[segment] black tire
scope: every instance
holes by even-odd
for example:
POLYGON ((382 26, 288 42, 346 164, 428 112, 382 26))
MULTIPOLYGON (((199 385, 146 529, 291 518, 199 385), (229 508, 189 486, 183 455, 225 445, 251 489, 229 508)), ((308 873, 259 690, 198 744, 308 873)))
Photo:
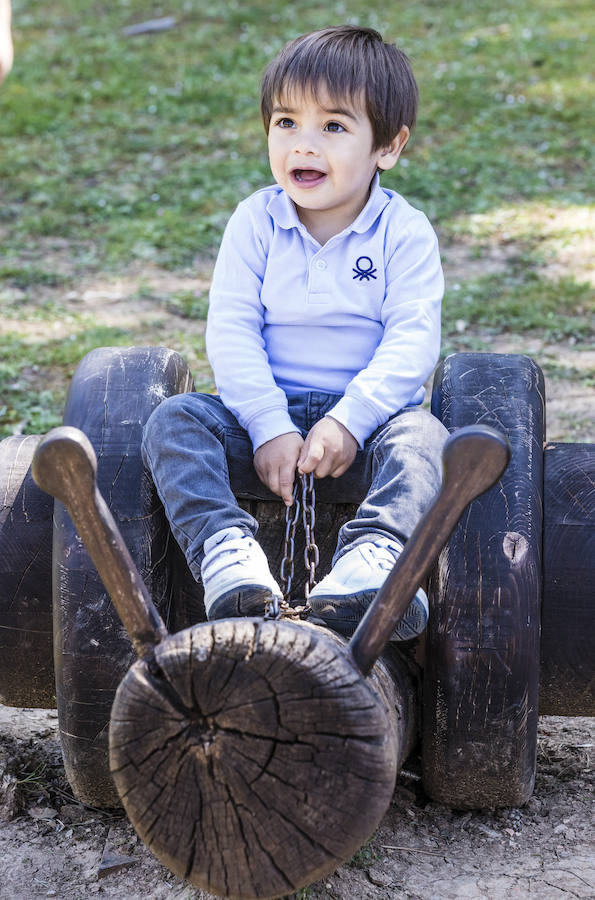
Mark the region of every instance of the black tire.
POLYGON ((512 459, 500 482, 470 505, 441 555, 433 581, 424 678, 422 760, 425 791, 435 800, 456 808, 472 808, 522 805, 532 794, 535 775, 538 702, 540 608, 542 588, 542 547, 544 396, 543 376, 538 366, 527 357, 515 355, 464 353, 448 357, 435 375, 432 410, 450 431, 475 423, 490 425, 507 435, 512 447, 512 459))
POLYGON ((47 708, 56 706, 53 654, 52 603, 52 527, 53 499, 36 486, 30 471, 31 458, 42 436, 9 436, 0 443, 0 702, 6 706, 47 708))
MULTIPOLYGON (((111 511, 152 598, 167 622, 172 596, 168 562, 168 546, 172 538, 152 481, 144 468, 140 451, 143 425, 154 408, 167 396, 191 389, 191 377, 185 362, 178 354, 164 348, 100 348, 89 353, 80 364, 74 376, 65 407, 64 424, 80 428, 90 439, 98 458, 98 486, 111 511)), ((56 689, 62 747, 67 777, 77 799, 94 806, 120 805, 108 768, 108 728, 111 708, 116 689, 135 657, 130 641, 64 506, 56 501, 54 533, 54 613, 56 689)))

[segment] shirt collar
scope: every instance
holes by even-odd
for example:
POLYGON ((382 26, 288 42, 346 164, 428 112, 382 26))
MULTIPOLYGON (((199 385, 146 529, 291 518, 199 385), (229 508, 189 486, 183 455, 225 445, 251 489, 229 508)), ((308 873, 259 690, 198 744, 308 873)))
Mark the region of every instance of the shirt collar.
MULTIPOLYGON (((390 198, 381 187, 378 173, 376 173, 372 182, 370 196, 364 208, 353 223, 346 228, 342 233, 347 233, 351 232, 364 233, 371 227, 389 202, 390 198)), ((279 227, 286 229, 296 228, 302 232, 306 232, 305 226, 299 220, 295 206, 288 194, 281 188, 267 204, 267 210, 279 227)))

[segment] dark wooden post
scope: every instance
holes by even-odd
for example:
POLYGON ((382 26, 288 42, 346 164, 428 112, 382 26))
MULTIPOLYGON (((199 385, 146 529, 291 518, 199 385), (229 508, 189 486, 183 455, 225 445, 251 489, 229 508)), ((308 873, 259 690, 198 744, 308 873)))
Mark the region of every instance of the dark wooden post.
POLYGON ((595 444, 557 444, 546 444, 544 459, 544 580, 543 591, 539 712, 548 715, 595 716, 595 444))
MULTIPOLYGON (((64 409, 64 425, 78 428, 89 438, 98 460, 98 486, 150 594, 167 624, 172 590, 168 552, 172 539, 161 503, 141 458, 141 439, 143 427, 152 410, 166 397, 192 388, 192 380, 185 361, 170 349, 155 347, 99 348, 84 356, 73 377, 64 409)), ((111 707, 118 685, 135 658, 135 651, 65 506, 57 500, 54 511, 53 538, 53 599, 56 693, 62 749, 68 780, 77 798, 93 806, 114 806, 120 802, 108 766, 108 729, 111 707)))
POLYGON ((479 421, 506 434, 512 447, 511 462, 496 486, 469 505, 440 557, 431 597, 424 680, 422 755, 424 787, 433 799, 456 808, 523 805, 531 796, 535 777, 538 709, 539 641, 542 571, 544 384, 541 370, 531 359, 519 355, 467 353, 449 356, 435 374, 432 409, 450 431, 479 421))
POLYGON ((51 707, 55 705, 53 657, 52 596, 51 576, 53 500, 34 483, 30 471, 30 463, 41 436, 11 436, 0 442, 0 703, 10 706, 31 707, 51 707))

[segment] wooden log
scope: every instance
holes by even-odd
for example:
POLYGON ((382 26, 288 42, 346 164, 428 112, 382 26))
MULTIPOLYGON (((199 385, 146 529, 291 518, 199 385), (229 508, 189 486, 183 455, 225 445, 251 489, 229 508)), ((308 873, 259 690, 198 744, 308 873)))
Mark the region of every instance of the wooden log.
POLYGON ((51 568, 53 500, 35 484, 30 471, 31 459, 42 436, 12 436, 0 442, 0 703, 8 706, 48 708, 56 706, 53 655, 52 596, 51 568))
POLYGON ((543 592, 539 712, 544 715, 595 716, 595 444, 546 444, 544 459, 544 579, 543 592))
POLYGON ((147 846, 171 871, 210 892, 228 897, 262 898, 283 896, 331 872, 359 848, 377 827, 390 802, 398 769, 412 748, 417 726, 416 678, 405 659, 396 654, 389 663, 378 662, 371 677, 364 680, 353 665, 342 639, 313 624, 240 619, 202 624, 172 636, 156 648, 154 666, 139 661, 129 670, 115 698, 110 728, 110 758, 113 777, 131 822, 147 846))
POLYGON ((542 373, 531 359, 517 355, 465 353, 448 357, 434 377, 433 410, 449 430, 480 422, 506 433, 512 446, 511 463, 497 485, 469 506, 440 557, 436 579, 430 593, 431 603, 426 652, 422 749, 424 787, 433 799, 457 808, 522 805, 531 795, 535 778, 538 707, 539 644, 542 568, 544 389, 542 373))
MULTIPOLYGON (((181 356, 165 348, 101 348, 88 354, 79 365, 71 383, 64 414, 64 425, 80 428, 93 444, 98 460, 98 487, 121 530, 124 541, 150 593, 167 621, 171 597, 168 551, 172 538, 154 486, 144 468, 140 450, 143 426, 154 407, 165 397, 191 388, 191 376, 181 356)), ((108 727, 112 701, 119 683, 135 658, 133 647, 68 512, 60 501, 56 501, 54 524, 54 622, 57 700, 62 749, 67 777, 77 798, 93 806, 119 806, 119 799, 108 770, 108 727)))

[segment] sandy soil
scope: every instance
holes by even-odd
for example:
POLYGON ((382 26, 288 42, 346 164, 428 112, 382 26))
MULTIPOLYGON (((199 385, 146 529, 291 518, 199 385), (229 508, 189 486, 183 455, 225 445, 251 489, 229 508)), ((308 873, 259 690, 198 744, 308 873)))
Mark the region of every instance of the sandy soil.
MULTIPOLYGON (((541 718, 535 794, 524 808, 460 813, 427 801, 416 773, 417 760, 412 757, 398 781, 393 802, 375 836, 352 860, 327 878, 293 897, 350 900, 445 900, 467 898, 494 900, 535 897, 544 900, 595 897, 595 848, 593 838, 593 760, 595 744, 595 720, 582 718, 541 718)), ((141 843, 120 810, 96 811, 74 801, 65 779, 57 736, 57 713, 53 711, 0 709, 0 897, 9 900, 52 897, 79 900, 97 895, 115 900, 161 900, 165 898, 208 900, 211 895, 186 885, 162 867, 141 843)))

